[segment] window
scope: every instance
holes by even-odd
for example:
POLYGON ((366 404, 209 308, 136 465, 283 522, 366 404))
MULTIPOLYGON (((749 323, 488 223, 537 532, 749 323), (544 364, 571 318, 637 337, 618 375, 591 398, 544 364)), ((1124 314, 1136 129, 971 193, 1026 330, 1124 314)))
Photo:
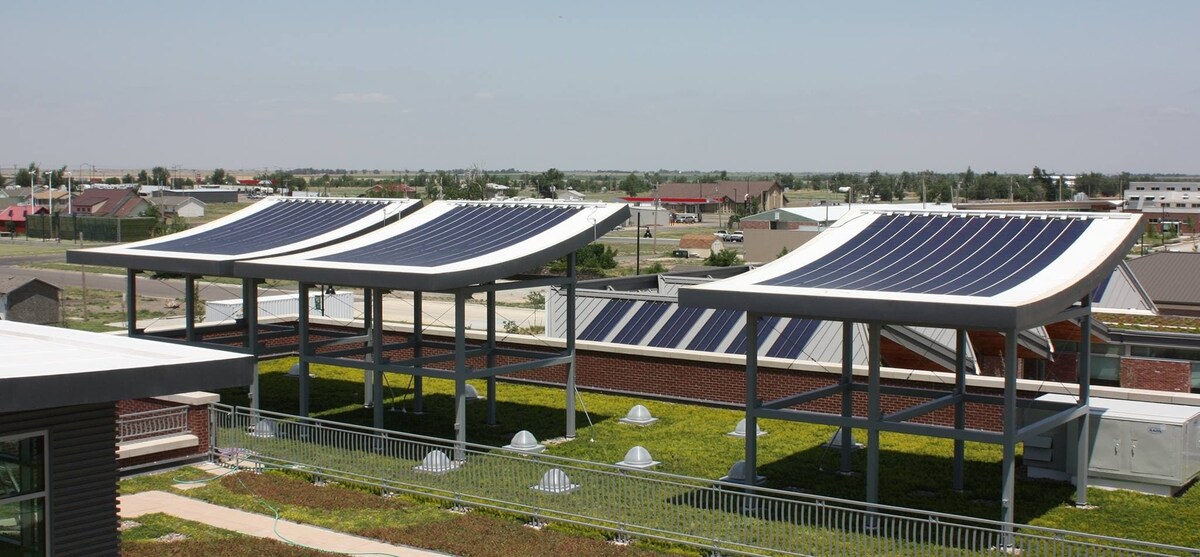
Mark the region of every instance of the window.
POLYGON ((47 499, 47 437, 45 432, 40 432, 0 438, 0 555, 18 557, 41 557, 46 555, 47 499))
POLYGON ((1187 207, 1187 204, 1185 203, 1177 203, 1176 206, 1182 208, 1187 207))
POLYGON ((1175 187, 1167 187, 1166 190, 1169 191, 1175 191, 1175 187))
POLYGON ((1200 393, 1200 362, 1193 362, 1191 368, 1191 393, 1200 393))
POLYGON ((1152 192, 1153 191, 1159 191, 1160 189, 1160 187, 1155 186, 1150 188, 1152 192))

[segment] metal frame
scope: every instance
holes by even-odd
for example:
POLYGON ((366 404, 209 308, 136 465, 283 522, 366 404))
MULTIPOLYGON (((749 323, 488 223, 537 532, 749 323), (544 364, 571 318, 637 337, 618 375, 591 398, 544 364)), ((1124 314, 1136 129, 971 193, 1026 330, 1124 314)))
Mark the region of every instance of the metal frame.
POLYGON ((455 381, 455 402, 456 460, 463 460, 462 448, 466 442, 466 380, 487 379, 487 425, 496 424, 496 376, 541 368, 566 365, 566 437, 576 437, 575 410, 576 376, 574 330, 571 324, 565 351, 543 352, 502 348, 497 345, 496 291, 548 284, 563 285, 568 289, 569 323, 574 321, 574 291, 576 280, 576 255, 572 253, 567 257, 567 276, 500 283, 491 282, 451 290, 455 297, 454 342, 425 340, 422 330, 422 292, 414 291, 413 317, 414 329, 406 341, 387 344, 383 324, 383 288, 365 288, 368 310, 364 312, 365 335, 315 342, 310 339, 310 324, 306 296, 311 284, 300 282, 299 355, 299 415, 307 417, 310 411, 311 385, 309 370, 310 364, 327 364, 362 369, 366 375, 363 405, 372 407, 374 427, 384 428, 383 382, 385 373, 399 373, 414 376, 414 411, 421 412, 423 386, 420 379, 426 377, 446 378, 455 381), (487 293, 487 323, 486 340, 478 344, 467 344, 465 309, 468 296, 480 292, 487 293), (412 349, 412 358, 391 360, 385 352, 412 349), (468 358, 485 357, 485 367, 475 368, 468 366, 468 358), (440 362, 454 362, 453 370, 441 369, 428 366, 440 362), (500 357, 525 359, 521 362, 498 364, 500 357), (318 348, 335 346, 344 348, 318 355, 318 348), (441 350, 447 353, 425 356, 425 350, 441 350))
MULTIPOLYGON (((955 383, 952 391, 881 385, 881 322, 868 322, 868 369, 866 385, 853 381, 853 343, 843 341, 843 369, 838 383, 768 401, 758 398, 757 353, 759 320, 766 314, 751 311, 746 313, 746 431, 756 431, 758 418, 774 419, 839 426, 842 432, 841 470, 850 471, 850 428, 867 429, 866 502, 878 504, 880 459, 879 432, 886 431, 954 439, 953 475, 954 489, 963 490, 964 443, 968 441, 1000 444, 1003 448, 1001 510, 1001 520, 1011 534, 1014 519, 1016 460, 1016 444, 1047 430, 1078 421, 1076 445, 1077 478, 1076 505, 1087 506, 1087 464, 1089 460, 1088 425, 1089 418, 1091 297, 1088 293, 1078 303, 1061 312, 1063 319, 1079 318, 1083 332, 1078 363, 1079 399, 1075 406, 1017 399, 1017 354, 1019 330, 1003 331, 1005 339, 1003 396, 969 394, 965 391, 967 330, 956 328, 955 383), (1003 408, 1003 427, 999 433, 965 428, 965 407, 967 403, 998 405, 1003 408), (841 395, 841 415, 790 409, 800 403, 841 395), (908 421, 950 405, 955 409, 954 427, 912 423, 908 421), (882 398, 885 394, 921 398, 925 401, 885 415, 882 411, 882 398), (1017 412, 1020 407, 1037 407, 1057 412, 1035 423, 1019 428, 1017 412), (867 392, 867 417, 853 417, 852 393, 867 392)), ((746 435, 744 481, 757 477, 757 436, 746 435)), ((851 334, 854 321, 843 321, 843 337, 851 334)))

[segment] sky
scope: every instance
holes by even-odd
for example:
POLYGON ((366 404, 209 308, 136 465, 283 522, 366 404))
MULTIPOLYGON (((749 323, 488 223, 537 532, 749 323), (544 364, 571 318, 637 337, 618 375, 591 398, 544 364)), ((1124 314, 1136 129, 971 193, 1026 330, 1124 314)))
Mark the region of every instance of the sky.
POLYGON ((1200 128, 1200 1, 821 2, 528 2, 276 1, 130 2, 4 0, 0 7, 0 164, 113 168, 171 167, 244 169, 310 167, 373 169, 481 168, 812 172, 914 170, 1027 172, 1035 165, 1056 172, 1200 172, 1196 138, 1200 128))

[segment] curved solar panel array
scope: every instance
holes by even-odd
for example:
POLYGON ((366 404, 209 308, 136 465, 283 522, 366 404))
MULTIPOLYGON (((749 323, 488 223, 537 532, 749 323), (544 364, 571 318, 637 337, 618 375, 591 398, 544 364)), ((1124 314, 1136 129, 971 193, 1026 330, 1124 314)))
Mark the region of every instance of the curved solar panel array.
POLYGON ((313 259, 317 261, 356 263, 367 261, 379 265, 434 267, 482 256, 526 240, 559 224, 573 216, 582 208, 578 206, 510 206, 466 205, 453 208, 420 227, 406 231, 374 244, 313 259))
POLYGON ((384 210, 384 204, 344 200, 324 200, 280 200, 265 209, 248 216, 199 233, 139 246, 128 246, 132 249, 172 252, 223 255, 235 255, 265 251, 295 243, 331 232, 347 224, 384 210))
MULTIPOLYGON (((588 300, 595 305, 589 318, 581 319, 581 331, 578 336, 579 340, 734 354, 743 354, 745 350, 744 312, 731 310, 707 310, 700 308, 683 308, 672 302, 605 298, 588 300)), ((810 320, 770 317, 762 320, 760 327, 760 355, 789 359, 816 359, 809 353, 817 348, 808 346, 823 322, 810 320)), ((835 324, 837 338, 840 338, 840 324, 835 324)))
POLYGON ((802 267, 758 283, 773 286, 988 297, 1010 289, 1032 277, 1064 253, 1094 221, 1085 218, 1071 217, 881 215, 838 249, 802 267))

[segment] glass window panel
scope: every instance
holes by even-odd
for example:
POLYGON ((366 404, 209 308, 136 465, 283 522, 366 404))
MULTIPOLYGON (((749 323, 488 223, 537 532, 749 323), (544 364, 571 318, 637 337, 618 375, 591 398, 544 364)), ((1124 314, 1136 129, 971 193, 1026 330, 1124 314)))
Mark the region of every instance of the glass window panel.
POLYGON ((7 498, 42 491, 44 486, 45 437, 39 436, 11 439, 0 440, 0 498, 7 498))
POLYGON ((0 557, 41 557, 45 555, 45 501, 42 497, 13 503, 0 504, 0 557))
POLYGON ((1120 358, 1096 355, 1091 358, 1091 375, 1092 379, 1103 381, 1114 381, 1119 382, 1120 378, 1120 358))

